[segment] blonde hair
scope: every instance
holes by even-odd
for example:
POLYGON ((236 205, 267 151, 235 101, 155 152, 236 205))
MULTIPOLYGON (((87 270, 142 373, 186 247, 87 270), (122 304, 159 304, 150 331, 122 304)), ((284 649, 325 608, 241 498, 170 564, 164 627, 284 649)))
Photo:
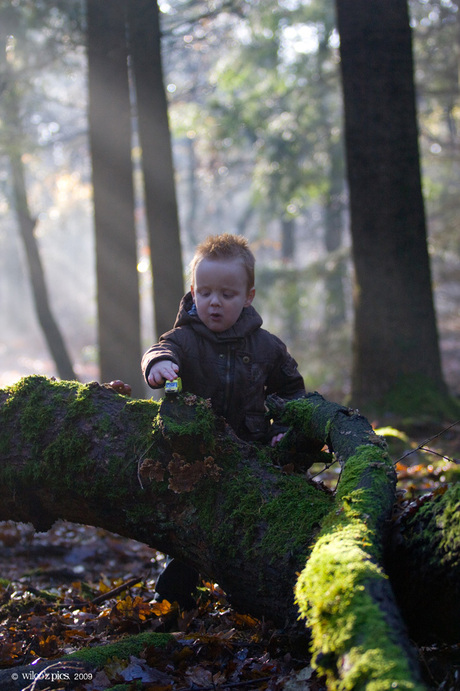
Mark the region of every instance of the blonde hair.
POLYGON ((224 233, 225 234, 209 236, 201 243, 197 247, 193 258, 190 265, 192 283, 194 282, 195 272, 197 266, 201 260, 206 259, 218 260, 221 259, 235 259, 241 261, 246 271, 248 282, 248 291, 254 286, 255 278, 255 258, 249 247, 248 240, 243 236, 224 233))

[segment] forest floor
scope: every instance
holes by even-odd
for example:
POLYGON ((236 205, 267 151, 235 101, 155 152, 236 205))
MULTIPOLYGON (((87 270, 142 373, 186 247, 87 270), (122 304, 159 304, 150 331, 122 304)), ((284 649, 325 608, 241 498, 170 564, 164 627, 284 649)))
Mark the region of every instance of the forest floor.
MULTIPOLYGON (((83 691, 115 689, 155 691, 241 688, 296 691, 326 691, 325 682, 311 669, 306 636, 293 638, 270 624, 233 610, 216 584, 203 584, 197 608, 191 612, 179 613, 167 604, 160 605, 153 600, 155 581, 164 563, 164 556, 145 545, 94 527, 58 522, 47 533, 35 533, 30 525, 0 522, 0 667, 14 674, 16 667, 41 660, 56 660, 73 651, 118 641, 127 635, 150 631, 173 631, 177 643, 173 648, 131 656, 127 661, 113 657, 92 678, 69 687, 83 691)), ((384 430, 398 471, 400 495, 395 512, 407 511, 423 494, 436 491, 448 482, 456 481, 460 467, 460 424, 449 427, 417 429, 416 435, 398 429, 384 430)), ((435 644, 418 650, 429 688, 448 691, 460 688, 460 667, 452 662, 451 649, 435 644)), ((321 477, 332 486, 337 482, 338 468, 332 466, 321 477)), ((47 682, 45 686, 36 685, 23 688, 56 691, 64 686, 47 682)), ((460 646, 454 646, 457 655, 460 646)))
MULTIPOLYGON (((269 624, 232 610, 221 590, 213 584, 203 583, 195 610, 180 613, 166 603, 153 602, 155 581, 164 563, 164 556, 145 545, 93 527, 58 522, 46 533, 35 533, 28 525, 0 522, 0 540, 3 544, 0 560, 0 667, 11 670, 13 676, 18 667, 46 659, 51 662, 79 649, 117 642, 131 633, 173 631, 178 644, 172 649, 123 660, 113 657, 88 681, 71 685, 72 689, 97 690, 120 688, 120 684, 139 680, 139 685, 129 684, 124 688, 154 691, 229 688, 311 690, 320 691, 326 688, 310 668, 307 641, 303 636, 294 640, 269 624)), ((62 687, 56 682, 44 687, 56 691, 62 687)))

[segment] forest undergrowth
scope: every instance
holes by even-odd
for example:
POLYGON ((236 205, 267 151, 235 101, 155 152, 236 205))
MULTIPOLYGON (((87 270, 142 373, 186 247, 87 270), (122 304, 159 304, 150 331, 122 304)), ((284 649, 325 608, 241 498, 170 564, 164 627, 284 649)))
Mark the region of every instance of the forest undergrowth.
MULTIPOLYGON (((240 688, 296 691, 302 689, 317 691, 327 688, 310 666, 307 637, 291 635, 268 622, 234 611, 217 584, 202 582, 196 610, 180 612, 168 603, 154 602, 154 584, 164 562, 164 556, 145 545, 94 527, 58 522, 46 533, 35 533, 31 525, 2 522, 0 526, 0 668, 13 672, 17 667, 45 660, 53 662, 74 651, 121 641, 127 636, 144 632, 170 632, 174 634, 171 643, 163 649, 148 647, 139 654, 125 658, 114 656, 88 678, 68 688, 90 691, 117 689, 155 691, 240 688)), ((377 430, 387 439, 399 476, 395 521, 404 512, 411 511, 428 494, 442 491, 446 484, 457 480, 460 469, 460 427, 460 423, 451 426, 428 426, 402 430, 396 427, 377 430)), ((434 644, 418 651, 429 688, 449 690, 460 687, 459 645, 447 647, 434 644)), ((329 468, 314 467, 309 471, 331 486, 337 483, 339 469, 337 463, 329 468)), ((36 683, 23 688, 56 690, 63 687, 58 682, 45 686, 36 683)))

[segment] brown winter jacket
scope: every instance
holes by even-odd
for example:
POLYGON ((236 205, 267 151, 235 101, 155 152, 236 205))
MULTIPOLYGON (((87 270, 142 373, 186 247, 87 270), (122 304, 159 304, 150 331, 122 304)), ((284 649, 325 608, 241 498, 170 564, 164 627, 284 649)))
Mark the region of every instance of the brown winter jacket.
POLYGON ((174 328, 160 337, 159 343, 152 346, 143 356, 142 368, 146 381, 152 364, 160 360, 170 360, 177 363, 184 390, 211 400, 214 411, 226 419, 240 438, 250 441, 268 441, 268 437, 278 433, 280 429, 269 430, 269 423, 266 418, 264 404, 266 396, 273 393, 285 399, 295 399, 305 394, 304 382, 297 368, 297 363, 289 354, 282 341, 261 327, 262 319, 252 306, 244 308, 241 315, 233 327, 221 333, 213 332, 205 326, 196 313, 191 294, 187 293, 182 300, 174 328))

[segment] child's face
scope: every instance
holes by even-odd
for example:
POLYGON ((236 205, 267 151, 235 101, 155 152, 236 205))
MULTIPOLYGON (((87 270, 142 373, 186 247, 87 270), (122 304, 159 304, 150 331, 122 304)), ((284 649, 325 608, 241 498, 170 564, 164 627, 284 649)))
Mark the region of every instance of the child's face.
POLYGON ((238 259, 222 260, 213 260, 204 258, 198 263, 195 269, 194 282, 191 287, 191 291, 194 298, 198 315, 202 322, 213 332, 223 332, 235 324, 243 308, 251 304, 255 293, 254 287, 248 288, 248 283, 246 271, 242 263, 238 259))

